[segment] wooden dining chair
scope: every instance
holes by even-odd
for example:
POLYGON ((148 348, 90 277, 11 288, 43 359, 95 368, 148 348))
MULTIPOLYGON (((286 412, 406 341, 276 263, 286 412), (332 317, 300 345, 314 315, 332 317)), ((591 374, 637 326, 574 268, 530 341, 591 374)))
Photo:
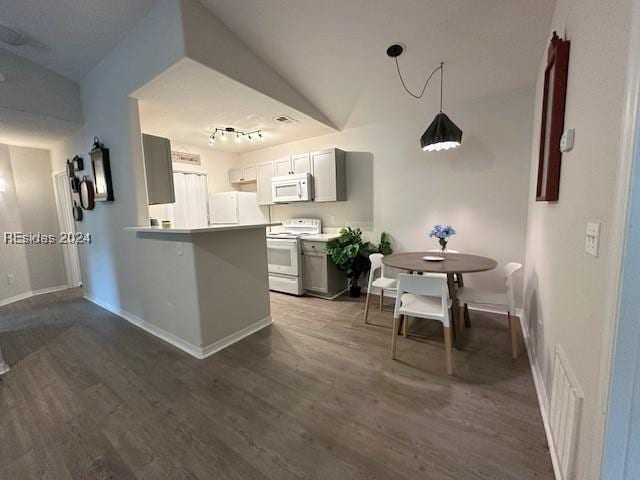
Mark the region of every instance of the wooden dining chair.
POLYGON ((451 375, 453 371, 452 362, 452 338, 450 324, 450 310, 452 303, 449 294, 446 280, 442 278, 407 274, 398 274, 398 280, 396 301, 394 311, 394 323, 392 331, 391 358, 396 359, 397 333, 401 319, 409 316, 420 318, 436 320, 442 323, 444 328, 444 334, 446 369, 447 374, 451 375))
POLYGON ((385 267, 382 261, 385 255, 378 253, 374 253, 369 256, 369 258, 371 265, 370 270, 364 316, 364 323, 366 324, 368 320, 368 316, 372 287, 380 288, 379 309, 383 310, 384 296, 384 290, 396 291, 397 283, 396 279, 385 277, 385 267))
POLYGON ((468 304, 470 304, 502 309, 506 310, 511 341, 512 351, 512 355, 514 359, 518 357, 517 325, 515 313, 515 298, 513 284, 514 274, 522 268, 522 264, 515 262, 510 262, 504 267, 505 289, 498 291, 490 291, 477 288, 462 287, 457 289, 457 297, 460 302, 464 304, 465 323, 469 316, 468 304))

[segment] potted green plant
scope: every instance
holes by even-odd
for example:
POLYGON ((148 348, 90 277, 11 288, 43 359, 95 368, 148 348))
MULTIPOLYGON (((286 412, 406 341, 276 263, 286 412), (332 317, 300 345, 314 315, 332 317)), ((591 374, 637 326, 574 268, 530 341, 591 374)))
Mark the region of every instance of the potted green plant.
POLYGON ((339 269, 346 272, 350 295, 355 298, 359 297, 361 292, 361 288, 358 284, 360 277, 369 270, 370 263, 368 258, 370 254, 379 252, 385 255, 392 253, 391 245, 387 234, 382 232, 379 244, 376 246, 370 242, 366 242, 362 240, 362 232, 359 228, 353 229, 349 227, 341 229, 339 237, 328 242, 327 241, 326 252, 339 269))

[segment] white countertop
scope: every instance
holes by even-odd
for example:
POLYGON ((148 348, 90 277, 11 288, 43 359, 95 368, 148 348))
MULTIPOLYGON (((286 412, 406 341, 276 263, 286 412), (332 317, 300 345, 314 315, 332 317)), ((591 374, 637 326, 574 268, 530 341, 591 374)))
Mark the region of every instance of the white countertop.
POLYGON ((167 228, 146 226, 130 227, 125 227, 124 230, 145 233, 170 234, 192 234, 216 232, 234 230, 238 230, 258 228, 280 225, 280 222, 274 223, 242 224, 222 224, 210 225, 206 227, 186 228, 167 228))
POLYGON ((334 239, 339 237, 341 235, 338 233, 323 233, 319 234, 305 235, 300 239, 304 240, 313 241, 327 242, 334 239))

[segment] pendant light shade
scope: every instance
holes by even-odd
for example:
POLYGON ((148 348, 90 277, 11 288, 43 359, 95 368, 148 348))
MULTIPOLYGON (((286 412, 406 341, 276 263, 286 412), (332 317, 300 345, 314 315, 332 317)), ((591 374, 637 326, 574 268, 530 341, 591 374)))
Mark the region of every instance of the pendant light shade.
POLYGON ((420 144, 423 151, 435 151, 446 150, 457 147, 461 144, 462 136, 462 132, 450 119, 445 113, 439 112, 423 134, 420 140, 420 144))
POLYGON ((398 61, 398 57, 404 52, 404 46, 400 44, 393 44, 387 50, 387 55, 395 60, 397 72, 404 90, 410 95, 418 100, 422 98, 430 81, 436 72, 440 72, 440 111, 420 138, 420 146, 423 151, 438 151, 452 149, 461 145, 462 135, 462 130, 455 125, 446 114, 443 113, 443 94, 444 72, 444 64, 442 61, 439 66, 435 68, 427 78, 420 93, 413 93, 407 86, 401 73, 398 61))

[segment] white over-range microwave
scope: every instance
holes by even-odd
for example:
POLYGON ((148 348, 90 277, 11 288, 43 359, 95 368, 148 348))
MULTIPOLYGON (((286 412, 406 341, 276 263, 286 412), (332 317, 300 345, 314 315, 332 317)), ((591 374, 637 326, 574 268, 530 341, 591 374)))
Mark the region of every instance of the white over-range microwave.
POLYGON ((272 177, 272 199, 274 203, 285 203, 309 201, 313 200, 313 179, 310 173, 304 173, 300 174, 294 174, 283 176, 272 177))

